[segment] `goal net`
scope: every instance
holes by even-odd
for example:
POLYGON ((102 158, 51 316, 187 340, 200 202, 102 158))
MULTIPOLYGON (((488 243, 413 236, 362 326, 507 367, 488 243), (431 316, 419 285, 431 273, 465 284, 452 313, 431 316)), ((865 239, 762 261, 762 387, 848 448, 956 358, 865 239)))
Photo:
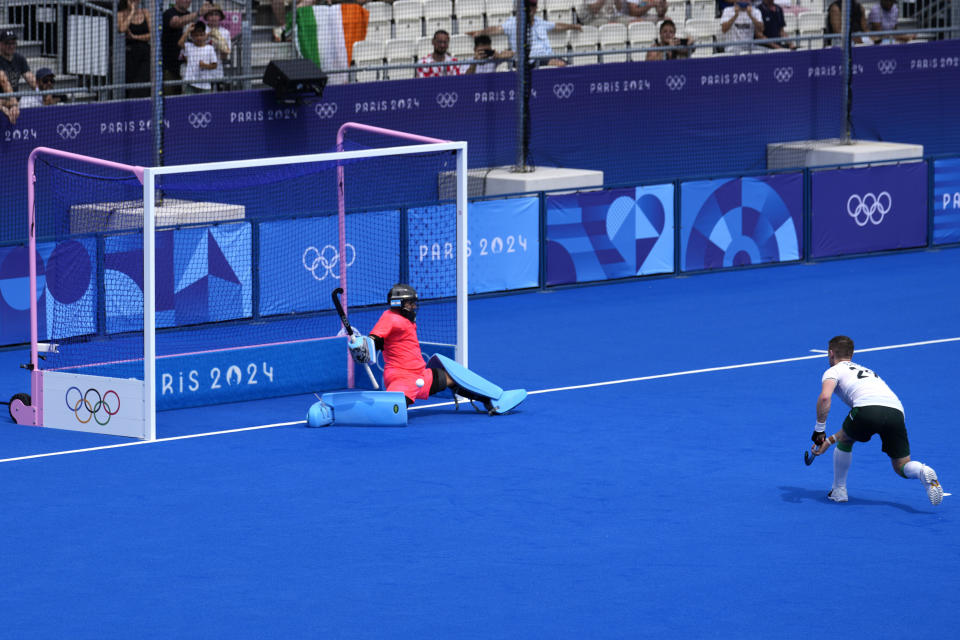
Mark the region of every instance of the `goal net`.
POLYGON ((388 135, 396 146, 373 148, 342 142, 334 153, 154 168, 131 167, 47 149, 37 149, 32 157, 31 249, 36 267, 31 359, 34 366, 33 394, 44 398, 36 424, 111 433, 132 412, 144 416, 128 435, 155 438, 155 411, 367 385, 366 376, 354 376, 331 295, 339 286, 352 326, 367 333, 386 307, 388 289, 397 282, 410 283, 419 293, 418 333, 425 355, 439 351, 467 365, 466 228, 466 144, 439 141, 353 124, 368 134, 388 135), (114 388, 128 378, 141 381, 142 397, 126 401, 114 388))

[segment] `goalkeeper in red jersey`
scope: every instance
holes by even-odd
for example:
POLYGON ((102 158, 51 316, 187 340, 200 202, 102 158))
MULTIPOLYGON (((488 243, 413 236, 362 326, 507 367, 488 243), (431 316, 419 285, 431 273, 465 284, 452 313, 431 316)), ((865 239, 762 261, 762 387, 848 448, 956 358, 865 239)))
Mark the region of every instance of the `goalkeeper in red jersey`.
POLYGON ((425 399, 448 388, 456 395, 480 402, 491 415, 503 413, 518 405, 526 396, 525 390, 504 390, 448 358, 437 353, 426 363, 422 355, 416 329, 418 298, 416 290, 408 284, 395 284, 388 293, 389 309, 385 310, 367 337, 356 333, 347 343, 352 356, 359 363, 364 364, 375 360, 377 350, 382 352, 384 365, 384 383, 387 391, 398 391, 404 394, 408 406, 421 399, 425 399))

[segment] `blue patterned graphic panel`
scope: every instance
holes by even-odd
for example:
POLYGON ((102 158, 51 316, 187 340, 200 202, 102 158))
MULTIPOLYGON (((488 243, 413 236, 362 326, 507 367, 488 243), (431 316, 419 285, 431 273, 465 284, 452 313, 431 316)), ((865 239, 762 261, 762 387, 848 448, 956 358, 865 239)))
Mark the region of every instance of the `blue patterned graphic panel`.
POLYGON ((947 160, 938 160, 933 163, 934 171, 934 201, 933 240, 934 244, 940 244, 960 242, 960 159, 951 159, 947 160))
POLYGON ((796 260, 802 256, 802 173, 771 176, 687 182, 681 185, 681 271, 690 271, 796 260))
MULTIPOLYGON (((90 237, 56 243, 37 243, 38 336, 41 341, 93 333, 96 329, 97 292, 96 285, 96 241, 90 237)), ((28 249, 24 247, 0 247, 0 344, 26 343, 30 341, 28 249)))
MULTIPOLYGON (((248 222, 211 227, 171 230, 157 233, 155 250, 156 324, 158 328, 244 318, 252 316, 251 226, 248 222)), ((109 333, 142 330, 143 294, 142 244, 140 235, 129 234, 105 238, 105 263, 104 268, 106 319, 106 328, 109 333)))
POLYGON ((672 184, 552 196, 547 197, 547 285, 594 281, 673 272, 674 188, 672 184))
MULTIPOLYGON (((333 309, 331 292, 340 285, 342 262, 339 255, 338 216, 328 216, 260 223, 259 281, 260 285, 260 315, 266 315, 333 309)), ((385 303, 386 292, 399 279, 399 210, 347 215, 346 220, 346 259, 349 305, 356 306, 385 303)))

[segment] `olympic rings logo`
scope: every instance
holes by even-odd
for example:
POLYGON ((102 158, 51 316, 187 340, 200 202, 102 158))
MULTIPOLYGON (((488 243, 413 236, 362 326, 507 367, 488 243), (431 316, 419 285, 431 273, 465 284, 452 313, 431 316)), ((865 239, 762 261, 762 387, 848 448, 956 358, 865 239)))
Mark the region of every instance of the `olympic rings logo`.
POLYGON ((686 80, 685 75, 670 75, 666 77, 665 82, 669 90, 673 91, 677 91, 681 90, 685 86, 686 80))
POLYGON ((880 73, 885 75, 892 74, 895 70, 897 66, 897 61, 894 59, 884 59, 877 62, 877 67, 880 73))
POLYGON ((64 140, 77 138, 81 131, 81 125, 77 122, 73 122, 71 123, 58 123, 56 130, 57 134, 64 140))
MULTIPOLYGON (((340 262, 338 250, 331 245, 326 245, 320 250, 313 246, 307 247, 302 256, 302 262, 304 267, 316 281, 323 281, 328 275, 337 280, 339 274, 334 271, 340 262), (322 268, 320 274, 317 272, 322 268)), ((356 252, 353 245, 348 242, 345 246, 347 255, 346 268, 352 266, 356 258, 356 252)))
POLYGON ((862 197, 857 194, 851 195, 847 202, 847 213, 860 228, 866 226, 868 222, 877 225, 882 223, 886 215, 892 209, 892 197, 886 190, 877 195, 869 192, 862 197))
POLYGON ((442 108, 451 108, 458 102, 458 94, 455 92, 446 92, 436 94, 436 103, 442 108))
POLYGON ((72 386, 65 392, 65 401, 68 409, 74 413, 78 421, 82 424, 86 424, 93 420, 100 426, 104 426, 110 422, 111 417, 117 414, 120 408, 120 400, 118 394, 113 390, 109 390, 102 394, 95 388, 90 388, 85 392, 81 392, 77 386, 72 386), (75 392, 75 402, 71 396, 71 392, 75 392), (88 414, 84 417, 80 417, 84 413, 88 414), (95 393, 95 399, 90 395, 95 393))
POLYGON ((334 102, 324 102, 315 105, 314 110, 317 116, 322 119, 328 119, 333 117, 338 112, 338 104, 334 102))
POLYGON ((559 83, 554 85, 553 86, 553 93, 558 100, 562 100, 569 99, 572 95, 575 89, 574 83, 559 83))
POLYGON ((792 78, 794 71, 792 67, 779 67, 774 69, 774 76, 775 80, 779 83, 784 83, 789 82, 792 78))
POLYGON ((212 121, 212 114, 209 112, 195 112, 189 114, 188 119, 189 124, 194 128, 206 128, 212 121))

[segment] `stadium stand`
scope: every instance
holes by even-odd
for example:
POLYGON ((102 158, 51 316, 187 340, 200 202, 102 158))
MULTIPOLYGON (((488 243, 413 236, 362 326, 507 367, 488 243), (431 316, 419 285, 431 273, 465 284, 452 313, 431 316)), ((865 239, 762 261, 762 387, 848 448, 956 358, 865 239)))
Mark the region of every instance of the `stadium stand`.
MULTIPOLYGON (((111 61, 123 58, 124 37, 115 33, 115 17, 105 4, 83 0, 75 12, 58 13, 62 0, 0 0, 0 29, 12 29, 21 35, 17 51, 26 58, 31 69, 50 68, 55 74, 57 88, 70 92, 74 101, 123 98, 123 67, 111 61), (90 44, 70 45, 65 55, 58 48, 67 40, 85 37, 90 44), (84 51, 84 59, 69 55, 71 51, 84 51), (85 27, 77 27, 76 13, 80 16, 85 27)), ((497 25, 514 14, 515 0, 396 0, 392 3, 377 0, 363 4, 367 18, 364 45, 356 48, 357 55, 351 66, 365 69, 349 75, 352 82, 366 82, 412 75, 416 57, 428 54, 426 43, 436 30, 443 29, 451 33, 451 51, 462 60, 472 53, 472 40, 466 33, 497 25), (393 64, 411 64, 409 72, 370 71, 385 55, 393 64), (414 43, 409 62, 406 54, 396 54, 396 44, 391 45, 389 56, 384 49, 390 40, 406 40, 414 43)), ((219 90, 260 87, 262 74, 271 61, 305 56, 298 44, 300 26, 290 19, 282 42, 273 41, 274 19, 268 2, 253 3, 253 14, 246 17, 244 0, 224 0, 224 24, 233 39, 230 58, 224 62, 225 80, 219 90), (248 37, 244 38, 244 19, 249 21, 248 37)), ((551 46, 560 54, 569 50, 581 53, 628 49, 640 49, 629 54, 588 55, 570 59, 576 65, 645 60, 643 48, 651 46, 657 37, 657 23, 645 20, 629 23, 604 25, 602 34, 593 27, 577 33, 551 32, 551 46)), ((715 0, 669 0, 667 16, 676 22, 679 33, 695 37, 700 45, 714 41, 718 27, 715 0)), ((803 49, 824 47, 823 34, 828 0, 792 0, 784 3, 787 35, 807 38, 798 44, 803 49)), ((906 28, 943 24, 950 7, 937 2, 918 13, 911 3, 903 3, 900 24, 906 28)), ((540 14, 548 20, 577 23, 576 0, 541 0, 540 14)), ((713 47, 699 47, 692 55, 698 57, 715 55, 713 47)), ((495 50, 510 48, 504 36, 494 36, 495 50)), ((938 37, 926 33, 916 40, 923 41, 938 37)), ((750 53, 764 53, 768 50, 753 46, 750 53)), ((202 0, 193 0, 193 9, 199 8, 202 0)), ((876 2, 863 3, 868 12, 876 2)), ((511 69, 508 64, 498 70, 511 69)))

